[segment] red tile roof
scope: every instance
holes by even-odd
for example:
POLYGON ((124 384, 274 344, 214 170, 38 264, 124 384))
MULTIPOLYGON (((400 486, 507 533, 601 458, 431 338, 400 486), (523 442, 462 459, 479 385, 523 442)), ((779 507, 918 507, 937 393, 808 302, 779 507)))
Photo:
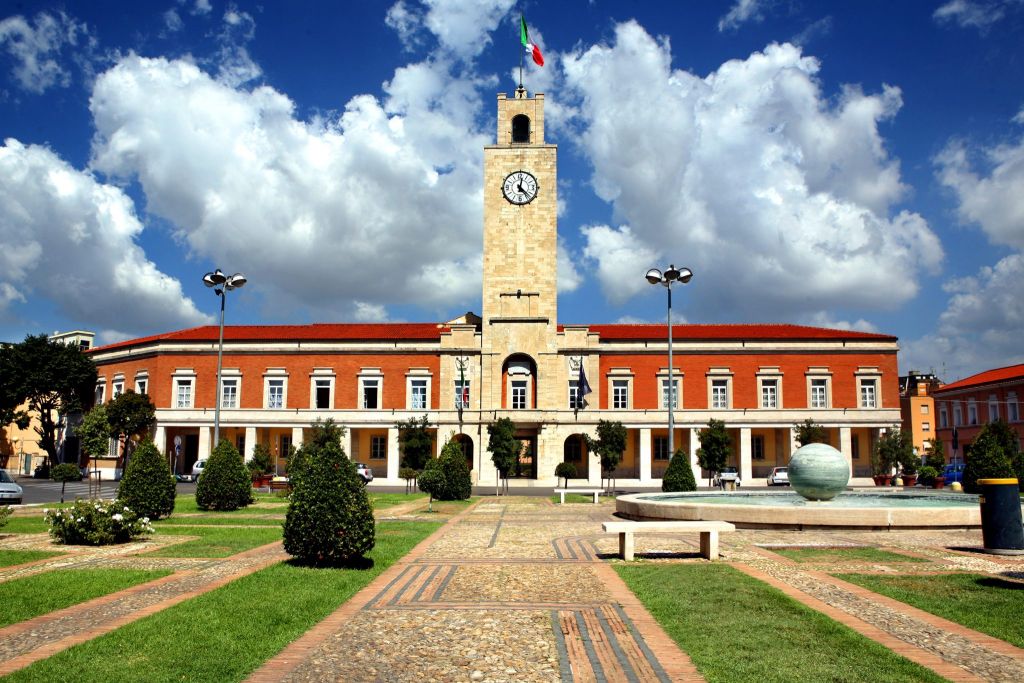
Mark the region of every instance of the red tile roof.
POLYGON ((987 370, 953 383, 944 385, 932 393, 937 394, 965 388, 1017 379, 1024 379, 1024 364, 1019 364, 1000 368, 987 370))
MULTIPOLYGON (((786 324, 686 324, 673 326, 673 340, 852 340, 897 341, 895 336, 872 333, 786 324)), ((590 331, 600 333, 602 340, 622 340, 663 339, 667 338, 667 326, 656 324, 597 324, 589 326, 590 331)))
MULTIPOLYGON (((379 340, 383 341, 404 340, 412 341, 429 340, 439 340, 445 326, 434 323, 393 323, 351 324, 318 323, 303 325, 246 325, 224 326, 224 339, 230 341, 335 341, 358 340, 362 341, 379 340)), ((192 328, 118 342, 93 348, 90 352, 99 352, 160 342, 218 341, 219 327, 211 325, 192 328)))

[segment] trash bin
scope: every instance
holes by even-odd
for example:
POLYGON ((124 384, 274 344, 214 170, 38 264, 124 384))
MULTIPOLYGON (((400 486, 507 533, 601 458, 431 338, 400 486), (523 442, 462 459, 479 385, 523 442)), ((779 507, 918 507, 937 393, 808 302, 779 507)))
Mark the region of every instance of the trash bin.
POLYGON ((1008 555, 1024 555, 1024 525, 1022 519, 1018 480, 1014 478, 978 479, 981 492, 979 499, 984 548, 987 553, 1008 555))

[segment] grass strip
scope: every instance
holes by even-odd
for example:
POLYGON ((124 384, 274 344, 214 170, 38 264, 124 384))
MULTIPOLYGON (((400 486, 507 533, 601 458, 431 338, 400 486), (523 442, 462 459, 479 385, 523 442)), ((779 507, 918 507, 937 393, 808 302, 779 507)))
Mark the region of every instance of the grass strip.
POLYGON ((929 560, 869 547, 853 547, 851 548, 800 548, 770 549, 774 552, 797 562, 811 562, 826 563, 860 561, 882 563, 902 563, 911 562, 918 563, 925 562, 929 560))
POLYGON ((422 493, 412 493, 408 494, 402 493, 381 493, 369 492, 369 497, 374 510, 379 510, 417 500, 426 500, 428 496, 422 493))
POLYGON ((0 535, 12 533, 44 533, 49 531, 49 526, 40 513, 40 516, 22 517, 24 516, 10 517, 7 524, 0 530, 0 535))
POLYGON ((988 575, 976 574, 961 574, 882 576, 858 574, 835 574, 837 577, 933 614, 1010 643, 1022 649, 1024 644, 1024 583, 1011 581, 988 575))
MULTIPOLYGON (((572 503, 576 504, 583 503, 593 504, 593 495, 589 494, 567 493, 565 496, 565 503, 572 503)), ((555 494, 550 497, 551 502, 558 504, 560 500, 559 495, 555 494)), ((599 501, 603 498, 608 498, 602 493, 599 497, 599 501)))
POLYGON ((262 507, 257 507, 249 506, 231 511, 217 511, 200 509, 196 503, 195 495, 176 496, 172 519, 175 514, 190 513, 213 513, 227 515, 248 514, 252 514, 256 511, 275 512, 282 512, 286 510, 287 506, 287 499, 275 498, 271 497, 267 498, 262 498, 259 496, 267 494, 257 494, 257 502, 264 504, 281 504, 278 510, 262 507))
POLYGON ((797 602, 780 591, 724 564, 646 564, 614 566, 617 572, 667 632, 690 657, 709 682, 834 681, 875 683, 885 681, 943 681, 937 674, 906 659, 836 621, 797 602))
POLYGON ((310 569, 282 562, 126 626, 90 642, 78 645, 11 675, 9 681, 42 681, 67 680, 85 683, 115 681, 217 683, 243 680, 265 661, 325 617, 440 526, 432 522, 382 522, 377 528, 388 533, 379 535, 376 546, 369 556, 374 562, 371 569, 310 569), (179 643, 184 648, 168 647, 167 643, 179 643), (185 647, 186 642, 202 646, 185 647))
POLYGON ((61 555, 64 553, 57 552, 26 550, 0 550, 0 567, 13 566, 61 555))
POLYGON ((0 627, 13 624, 128 588, 132 586, 160 578, 171 573, 167 570, 152 571, 117 569, 69 569, 56 572, 46 572, 0 583, 0 627))
MULTIPOLYGON (((283 514, 272 517, 226 516, 217 515, 185 516, 173 516, 167 519, 154 522, 154 527, 158 529, 168 527, 201 525, 212 526, 224 525, 243 526, 275 526, 279 527, 283 524, 285 517, 283 514)), ((184 533, 180 531, 175 533, 184 533)))
POLYGON ((220 528, 216 526, 206 527, 186 527, 167 524, 158 527, 157 532, 160 536, 196 536, 200 538, 173 545, 146 554, 151 557, 169 557, 210 558, 225 557, 282 539, 283 531, 281 526, 274 527, 220 528))

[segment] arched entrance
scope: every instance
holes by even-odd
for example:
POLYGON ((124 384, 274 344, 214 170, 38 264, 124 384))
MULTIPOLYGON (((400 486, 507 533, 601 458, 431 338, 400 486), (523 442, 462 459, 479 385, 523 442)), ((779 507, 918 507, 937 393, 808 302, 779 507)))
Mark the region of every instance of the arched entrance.
POLYGON ((589 479, 589 455, 585 438, 582 434, 573 434, 565 439, 563 450, 563 461, 571 463, 576 466, 577 478, 584 479, 589 479))
POLYGON ((502 407, 507 410, 532 410, 536 408, 537 382, 537 367, 533 358, 525 354, 518 353, 509 356, 505 361, 502 368, 502 407))
POLYGON ((459 444, 466 459, 467 468, 471 471, 474 469, 474 444, 472 438, 463 433, 458 433, 451 440, 459 444))

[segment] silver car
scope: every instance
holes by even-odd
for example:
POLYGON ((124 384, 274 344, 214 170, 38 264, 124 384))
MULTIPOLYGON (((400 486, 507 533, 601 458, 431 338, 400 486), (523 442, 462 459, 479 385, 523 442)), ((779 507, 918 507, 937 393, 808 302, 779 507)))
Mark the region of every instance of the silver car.
POLYGON ((767 486, 784 485, 789 485, 788 475, 788 471, 786 467, 774 467, 772 470, 767 479, 767 486))
POLYGON ((0 504, 21 504, 23 499, 23 489, 11 476, 6 470, 0 470, 0 504))

